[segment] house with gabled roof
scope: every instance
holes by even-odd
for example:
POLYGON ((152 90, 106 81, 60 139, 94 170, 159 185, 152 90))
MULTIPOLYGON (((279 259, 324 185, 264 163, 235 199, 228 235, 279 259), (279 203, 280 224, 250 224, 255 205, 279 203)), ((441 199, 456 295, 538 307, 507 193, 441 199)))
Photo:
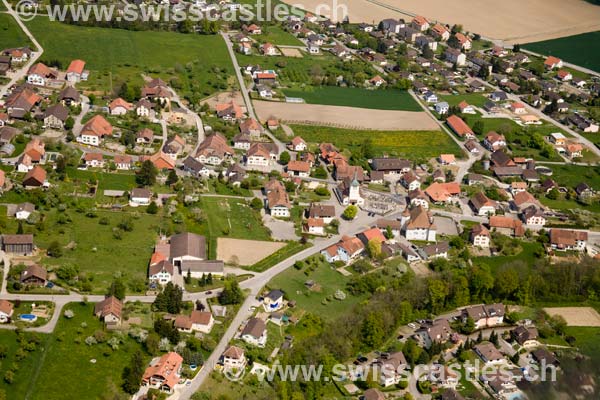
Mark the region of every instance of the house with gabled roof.
POLYGON ((489 248, 490 246, 491 236, 489 230, 482 224, 477 224, 471 229, 470 236, 470 242, 475 246, 483 248, 489 248))
POLYGON ((111 115, 124 115, 128 112, 133 109, 133 105, 130 103, 119 97, 111 101, 108 106, 111 115))
POLYGON ((176 352, 170 352, 163 355, 155 363, 150 365, 145 371, 142 378, 142 383, 146 386, 155 388, 167 393, 173 393, 175 386, 178 384, 181 377, 181 370, 183 362, 183 358, 176 352))
POLYGON ((401 222, 403 226, 402 230, 407 240, 436 241, 436 227, 434 223, 433 218, 428 212, 428 211, 419 205, 411 210, 406 210, 402 215, 401 222))
POLYGON ((475 135, 471 128, 459 117, 455 115, 451 115, 446 119, 446 123, 452 131, 462 138, 475 138, 475 135))
POLYGON ((566 251, 570 250, 577 251, 585 251, 587 245, 588 233, 584 231, 580 231, 563 229, 556 229, 552 228, 550 232, 550 245, 551 249, 559 251, 566 251))
POLYGON ((41 86, 46 86, 50 80, 58 79, 58 72, 54 69, 51 68, 40 62, 38 62, 30 67, 27 74, 27 83, 34 85, 41 86))
POLYGON ((72 60, 67 69, 66 74, 66 80, 72 83, 76 83, 80 81, 84 81, 88 80, 89 72, 83 68, 85 68, 85 61, 78 59, 74 59, 76 60, 72 60))
POLYGON ((113 132, 113 127, 103 116, 99 115, 95 115, 84 125, 77 139, 78 142, 89 145, 98 146, 103 138, 106 136, 111 136, 113 132))
POLYGON ((474 211, 480 216, 492 215, 495 214, 497 206, 497 202, 488 198, 483 192, 477 192, 469 201, 470 204, 474 211))
POLYGON ((5 323, 9 322, 14 312, 14 307, 13 303, 7 300, 1 299, 0 302, 0 323, 5 323))
POLYGON ((94 315, 101 320, 108 326, 116 326, 121 325, 122 319, 122 312, 123 304, 120 300, 113 296, 110 296, 95 304, 94 311, 94 315))

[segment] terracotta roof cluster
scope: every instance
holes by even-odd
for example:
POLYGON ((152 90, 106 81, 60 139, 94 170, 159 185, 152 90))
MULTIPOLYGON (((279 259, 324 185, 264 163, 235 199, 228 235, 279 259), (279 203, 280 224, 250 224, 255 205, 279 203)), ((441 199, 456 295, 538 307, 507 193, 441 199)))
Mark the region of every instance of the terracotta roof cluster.
POLYGON ((425 193, 430 197, 433 202, 446 202, 450 198, 457 195, 461 192, 460 188, 460 184, 456 182, 443 183, 437 182, 433 182, 426 190, 425 188, 425 193))
POLYGON ((550 240, 551 244, 555 245, 559 248, 565 248, 575 246, 577 241, 587 241, 588 237, 588 233, 584 231, 580 231, 560 229, 552 229, 550 232, 550 240))
POLYGON ((269 209, 277 206, 281 206, 289 208, 292 207, 286 190, 282 183, 277 180, 271 180, 265 187, 267 194, 267 198, 269 209))
POLYGON ((143 380, 147 382, 151 381, 154 378, 162 381, 161 386, 167 386, 172 389, 179 381, 179 371, 183 362, 183 358, 175 352, 170 352, 161 356, 161 357, 156 364, 149 366, 145 371, 143 375, 143 380))
POLYGON ((112 125, 101 115, 96 115, 90 119, 82 128, 81 135, 89 135, 101 137, 106 136, 112 135, 113 129, 112 125))
POLYGON ((113 296, 110 296, 99 302, 95 304, 95 314, 100 317, 103 318, 109 315, 113 315, 120 319, 122 315, 123 304, 120 300, 113 296))
POLYGON ((215 106, 216 110, 217 116, 221 117, 228 116, 232 118, 238 119, 242 118, 244 114, 241 107, 232 100, 231 102, 218 104, 215 106))
POLYGON ((507 216, 491 216, 489 223, 491 228, 509 229, 513 230, 513 234, 518 237, 523 236, 525 232, 525 230, 521 221, 507 216))
POLYGON ((227 140, 219 133, 215 133, 206 137, 205 139, 199 146, 195 156, 197 158, 201 156, 208 157, 214 156, 223 159, 227 155, 232 155, 234 152, 232 148, 227 144, 227 140))

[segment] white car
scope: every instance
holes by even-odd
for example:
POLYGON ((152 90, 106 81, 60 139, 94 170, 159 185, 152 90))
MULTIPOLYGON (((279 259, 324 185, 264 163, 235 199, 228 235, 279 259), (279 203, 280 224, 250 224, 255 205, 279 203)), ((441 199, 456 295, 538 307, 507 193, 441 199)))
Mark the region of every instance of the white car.
POLYGON ((417 325, 413 323, 409 323, 408 326, 409 327, 413 329, 416 329, 417 327, 417 325))

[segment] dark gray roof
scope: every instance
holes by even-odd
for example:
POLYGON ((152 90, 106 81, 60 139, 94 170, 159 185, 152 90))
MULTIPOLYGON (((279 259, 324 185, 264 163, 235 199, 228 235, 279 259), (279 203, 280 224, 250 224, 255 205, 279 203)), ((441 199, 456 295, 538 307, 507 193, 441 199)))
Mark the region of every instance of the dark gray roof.
POLYGON ((221 260, 184 260, 181 267, 182 273, 186 274, 188 270, 193 273, 200 273, 223 274, 224 268, 224 262, 221 260))
POLYGON ((182 233, 171 236, 170 241, 170 256, 171 260, 178 257, 189 256, 197 258, 206 259, 206 240, 204 236, 187 232, 182 233))
POLYGON ((373 169, 377 171, 394 170, 400 170, 411 167, 411 164, 409 160, 402 159, 398 158, 374 158, 371 163, 373 169))
POLYGON ((251 318, 248 322, 241 334, 242 336, 249 335, 257 339, 261 337, 266 329, 266 323, 260 319, 256 318, 251 318))

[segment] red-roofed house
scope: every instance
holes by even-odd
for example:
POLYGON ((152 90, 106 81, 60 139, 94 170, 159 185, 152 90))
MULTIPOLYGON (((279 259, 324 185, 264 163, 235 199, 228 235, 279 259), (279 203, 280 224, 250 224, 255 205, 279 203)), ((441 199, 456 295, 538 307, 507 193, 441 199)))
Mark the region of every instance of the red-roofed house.
POLYGON ((363 242, 363 244, 367 245, 369 241, 374 240, 383 243, 387 240, 379 228, 375 227, 374 227, 360 233, 356 236, 363 242))
POLYGON ((79 136, 77 137, 77 141, 82 143, 91 145, 98 146, 101 140, 104 136, 108 136, 112 135, 113 129, 112 125, 101 115, 95 115, 84 125, 79 136))
POLYGON ((41 86, 46 86, 49 80, 55 79, 59 76, 56 70, 50 68, 42 63, 35 63, 29 70, 27 76, 27 83, 34 85, 41 86))
POLYGON ((452 115, 447 118, 446 122, 449 127, 460 137, 465 138, 475 138, 475 135, 471 128, 459 117, 455 115, 452 115))
POLYGON ((555 68, 560 68, 564 65, 563 64, 562 60, 558 58, 553 56, 550 56, 544 61, 544 65, 547 70, 551 70, 555 68))
POLYGON ((304 161, 290 161, 287 166, 287 170, 291 175, 301 177, 308 177, 310 173, 310 165, 308 162, 304 161))
POLYGON ((175 385, 179 383, 180 376, 183 359, 180 355, 174 352, 170 352, 165 354, 155 363, 147 368, 144 373, 142 378, 144 385, 152 387, 168 393, 172 393, 174 389, 175 385))
POLYGON ((119 98, 114 99, 109 105, 110 114, 113 115, 124 115, 128 112, 133 108, 132 104, 119 97, 119 98))
POLYGON ((415 16, 412 21, 411 24, 414 28, 422 32, 426 31, 430 28, 430 24, 428 20, 425 17, 421 16, 415 16))
POLYGON ((78 59, 72 60, 67 70, 66 75, 67 81, 75 83, 83 80, 87 80, 88 72, 84 70, 85 66, 85 61, 78 59))
POLYGON ((573 79, 573 75, 568 71, 564 70, 559 70, 557 73, 557 79, 561 80, 561 81, 565 82, 569 81, 573 79))

